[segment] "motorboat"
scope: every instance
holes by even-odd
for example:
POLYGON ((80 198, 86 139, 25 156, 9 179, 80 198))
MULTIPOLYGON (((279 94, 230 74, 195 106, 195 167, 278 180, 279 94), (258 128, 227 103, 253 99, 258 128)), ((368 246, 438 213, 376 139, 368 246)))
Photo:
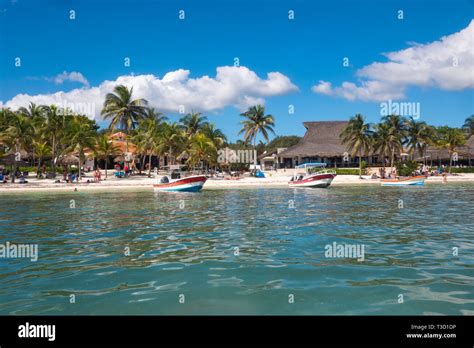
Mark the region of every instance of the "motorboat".
POLYGON ((207 177, 204 175, 196 175, 186 176, 182 177, 181 171, 172 171, 169 176, 165 176, 161 178, 159 183, 153 185, 154 191, 167 191, 190 192, 196 192, 200 191, 207 180, 207 177))
POLYGON ((392 179, 381 179, 380 182, 381 186, 420 186, 424 185, 426 178, 425 176, 415 176, 411 177, 407 177, 392 179))
POLYGON ((295 167, 295 173, 291 179, 288 183, 290 187, 304 187, 317 188, 319 187, 324 188, 330 186, 333 180, 337 175, 335 170, 331 170, 325 169, 327 163, 305 163, 295 167))

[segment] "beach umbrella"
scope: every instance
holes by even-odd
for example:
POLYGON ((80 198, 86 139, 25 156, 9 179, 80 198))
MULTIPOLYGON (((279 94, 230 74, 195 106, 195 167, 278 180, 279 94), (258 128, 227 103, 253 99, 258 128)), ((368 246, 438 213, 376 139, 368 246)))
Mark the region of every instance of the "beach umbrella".
POLYGON ((78 157, 71 154, 67 155, 66 155, 60 158, 58 161, 59 164, 68 165, 76 164, 77 165, 79 161, 79 159, 78 157))
MULTIPOLYGON (((11 153, 0 157, 0 163, 6 165, 12 165, 16 163, 18 167, 19 166, 22 165, 22 166, 26 164, 26 162, 22 160, 18 161, 16 161, 16 157, 14 153, 11 153)), ((21 157, 23 157, 22 155, 21 157)))

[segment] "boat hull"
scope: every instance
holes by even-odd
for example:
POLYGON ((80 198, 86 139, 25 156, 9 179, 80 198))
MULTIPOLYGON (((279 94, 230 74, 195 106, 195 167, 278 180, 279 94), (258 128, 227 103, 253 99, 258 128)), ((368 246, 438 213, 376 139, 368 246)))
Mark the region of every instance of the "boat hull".
POLYGON ((390 180, 391 179, 385 180, 380 180, 381 186, 423 186, 426 179, 426 177, 422 176, 418 176, 416 177, 402 179, 398 179, 390 180))
POLYGON ((153 185, 155 191, 174 192, 197 192, 201 190, 203 186, 207 179, 205 176, 193 176, 174 180, 168 183, 162 183, 153 185))
POLYGON ((294 181, 290 181, 289 184, 290 187, 299 188, 299 187, 312 188, 324 188, 330 186, 333 180, 336 176, 336 174, 321 174, 319 175, 315 175, 308 177, 301 179, 303 180, 294 181))

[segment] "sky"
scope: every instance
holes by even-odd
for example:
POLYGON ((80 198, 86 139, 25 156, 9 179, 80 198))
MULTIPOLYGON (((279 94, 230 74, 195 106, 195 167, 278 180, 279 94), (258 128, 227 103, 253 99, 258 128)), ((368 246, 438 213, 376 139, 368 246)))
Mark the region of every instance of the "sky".
POLYGON ((427 123, 460 127, 468 116, 474 113, 474 0, 347 1, 247 0, 196 1, 192 0, 40 0, 0 0, 0 105, 15 109, 31 102, 66 106, 95 118, 103 128, 109 124, 99 116, 104 97, 119 83, 132 88, 135 98, 146 98, 151 105, 174 121, 189 111, 202 112, 233 141, 239 139, 240 113, 251 105, 262 104, 276 120, 276 135, 304 135, 304 121, 346 120, 357 113, 363 114, 369 122, 379 122, 385 105, 410 105, 403 112, 427 123))

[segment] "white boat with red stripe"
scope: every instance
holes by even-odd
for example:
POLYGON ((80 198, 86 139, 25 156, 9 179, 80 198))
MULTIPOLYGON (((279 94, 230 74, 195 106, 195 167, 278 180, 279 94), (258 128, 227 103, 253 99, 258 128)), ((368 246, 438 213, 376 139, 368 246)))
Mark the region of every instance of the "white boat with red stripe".
POLYGON ((300 187, 319 188, 324 188, 330 186, 333 180, 337 175, 335 170, 323 169, 326 167, 326 163, 305 163, 295 167, 296 171, 294 175, 288 183, 290 187, 294 187, 296 188, 300 187))
POLYGON ((153 186, 155 191, 164 191, 187 192, 197 192, 201 190, 203 186, 207 179, 207 177, 203 175, 192 175, 194 176, 189 176, 182 178, 170 179, 166 176, 162 178, 159 184, 154 184, 153 186))

